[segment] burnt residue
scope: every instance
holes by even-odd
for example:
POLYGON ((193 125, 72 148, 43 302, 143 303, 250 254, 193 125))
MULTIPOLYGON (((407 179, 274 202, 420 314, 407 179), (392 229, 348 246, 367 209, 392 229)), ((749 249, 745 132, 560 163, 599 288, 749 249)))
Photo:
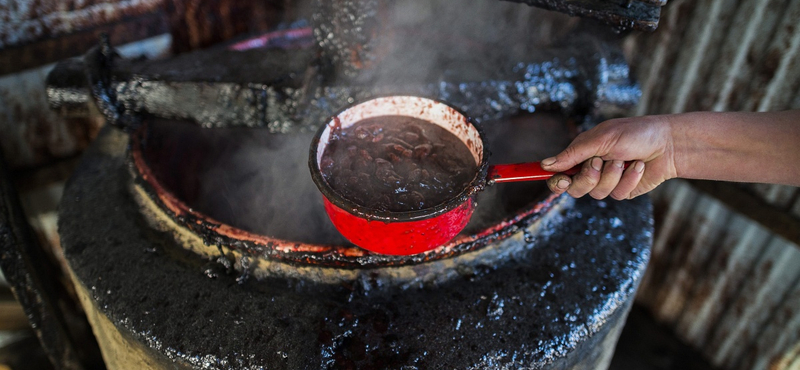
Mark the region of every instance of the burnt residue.
POLYGON ((386 32, 382 27, 388 24, 384 1, 376 0, 334 0, 332 1, 315 1, 312 17, 314 38, 326 58, 338 67, 336 72, 351 77, 356 75, 362 70, 368 68, 375 62, 377 50, 375 50, 381 39, 376 35, 386 32))
POLYGON ((644 31, 654 31, 658 26, 661 6, 666 5, 666 0, 661 1, 645 0, 509 0, 560 12, 575 16, 593 18, 601 21, 620 30, 634 29, 644 31))
POLYGON ((132 131, 138 128, 141 121, 140 116, 128 114, 128 109, 124 108, 124 103, 119 99, 117 91, 114 87, 117 77, 113 76, 114 62, 120 57, 115 50, 111 47, 108 34, 102 34, 99 45, 88 52, 84 59, 85 71, 89 85, 89 89, 99 111, 104 115, 108 122, 124 129, 132 131))
POLYGON ((149 229, 128 189, 130 179, 120 139, 114 153, 108 152, 110 132, 107 128, 89 151, 66 188, 60 209, 59 228, 66 256, 79 282, 90 292, 95 304, 123 333, 150 348, 153 357, 181 363, 186 368, 222 369, 453 368, 591 368, 616 337, 614 330, 622 324, 649 256, 652 233, 651 206, 646 196, 623 202, 578 199, 546 238, 531 237, 529 246, 495 265, 477 265, 462 268, 460 277, 446 281, 409 287, 386 285, 370 278, 369 270, 350 283, 329 285, 285 278, 249 279, 240 283, 223 268, 210 269, 208 263, 175 246, 173 236, 149 229), (181 258, 167 257, 179 253, 181 258))
POLYGON ((313 130, 328 118, 347 106, 378 96, 405 94, 427 97, 446 102, 478 120, 496 119, 527 111, 557 109, 569 114, 588 115, 592 121, 630 109, 639 100, 639 88, 630 78, 627 65, 613 42, 596 37, 593 32, 583 32, 570 38, 561 48, 533 49, 523 54, 514 48, 494 48, 474 40, 456 40, 410 34, 400 37, 386 57, 372 63, 355 75, 337 73, 336 59, 320 58, 315 50, 291 45, 308 45, 300 38, 281 49, 256 49, 241 51, 219 48, 196 52, 163 61, 137 61, 115 58, 106 41, 85 56, 83 67, 72 60, 56 67, 48 78, 48 95, 51 106, 75 108, 92 99, 110 122, 127 127, 135 126, 142 115, 191 120, 204 127, 265 127, 274 132, 287 132, 297 128, 313 130), (79 93, 84 87, 78 75, 89 75, 91 99, 79 93), (414 53, 406 51, 422 47, 408 44, 413 41, 437 52, 414 53), (489 57, 476 57, 466 45, 474 45, 489 57), (421 63, 427 68, 408 68, 421 63))
POLYGON ((72 58, 62 61, 55 65, 54 69, 48 74, 46 82, 47 90, 47 99, 51 109, 56 110, 63 116, 88 116, 91 114, 89 104, 92 99, 85 73, 85 62, 80 58, 72 58))

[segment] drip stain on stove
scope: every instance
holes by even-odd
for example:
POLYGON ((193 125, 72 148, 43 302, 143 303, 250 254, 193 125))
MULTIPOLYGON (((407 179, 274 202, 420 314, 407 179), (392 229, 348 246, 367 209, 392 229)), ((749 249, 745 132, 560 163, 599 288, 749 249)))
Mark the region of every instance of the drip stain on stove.
MULTIPOLYGON (((99 102, 110 122, 127 129, 105 127, 67 185, 60 209, 59 230, 70 270, 110 368, 194 369, 601 369, 607 366, 649 258, 653 226, 651 205, 646 197, 621 202, 551 196, 542 182, 494 185, 479 195, 477 212, 466 229, 449 244, 417 256, 380 256, 358 249, 339 236, 324 214, 321 197, 311 181, 306 162, 312 133, 325 119, 343 108, 376 95, 413 94, 443 100, 482 122, 489 137, 493 163, 530 161, 552 155, 569 143, 570 126, 590 125, 635 105, 640 94, 616 45, 584 30, 571 35, 561 47, 541 50, 529 58, 495 53, 493 67, 456 62, 469 59, 456 52, 437 58, 439 69, 422 74, 401 69, 407 58, 392 58, 379 39, 367 39, 359 54, 345 52, 355 44, 329 31, 348 26, 317 14, 318 27, 279 31, 226 48, 216 48, 163 61, 135 61, 116 58, 107 44, 78 59, 59 64, 48 78, 48 94, 54 106, 77 111, 88 101, 99 102), (263 43, 272 47, 243 50, 263 43)), ((381 25, 385 4, 378 1, 367 16, 355 19, 359 25, 381 25)))

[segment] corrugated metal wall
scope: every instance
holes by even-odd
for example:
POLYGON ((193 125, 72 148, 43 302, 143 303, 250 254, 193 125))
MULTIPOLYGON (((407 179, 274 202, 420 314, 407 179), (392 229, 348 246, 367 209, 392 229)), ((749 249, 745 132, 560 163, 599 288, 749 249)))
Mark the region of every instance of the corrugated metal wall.
POLYGON ((800 310, 800 248, 740 213, 734 212, 713 196, 699 191, 686 181, 672 180, 653 193, 658 224, 651 264, 640 289, 638 303, 647 306, 658 320, 671 326, 682 339, 699 349, 713 363, 727 369, 765 369, 783 360, 786 364, 768 369, 794 369, 800 365, 800 310))
MULTIPOLYGON (((800 369, 800 248, 795 240, 787 240, 769 227, 769 219, 755 217, 746 210, 735 211, 726 206, 732 199, 702 191, 694 182, 672 179, 652 193, 656 208, 657 230, 651 264, 640 289, 638 301, 649 309, 659 321, 673 328, 680 337, 698 349, 716 365, 726 369, 800 369)), ((625 49, 642 85, 643 95, 637 114, 661 114, 703 110, 726 111, 763 111, 800 109, 800 0, 672 0, 663 10, 661 25, 654 34, 631 34, 625 42, 625 49)), ((753 195, 778 217, 788 220, 793 227, 800 228, 800 189, 787 186, 756 184, 725 184, 753 195)))

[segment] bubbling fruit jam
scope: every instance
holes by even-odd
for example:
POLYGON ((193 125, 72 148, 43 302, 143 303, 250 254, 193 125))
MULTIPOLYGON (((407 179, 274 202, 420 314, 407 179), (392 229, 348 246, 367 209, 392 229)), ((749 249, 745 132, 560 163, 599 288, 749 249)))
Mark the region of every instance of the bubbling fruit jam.
POLYGON ((380 211, 400 212, 418 210, 436 206, 455 196, 468 186, 477 172, 477 165, 468 147, 454 135, 441 127, 421 119, 402 116, 381 116, 362 120, 347 128, 332 127, 330 141, 321 158, 320 167, 324 180, 339 194, 359 205, 380 211))

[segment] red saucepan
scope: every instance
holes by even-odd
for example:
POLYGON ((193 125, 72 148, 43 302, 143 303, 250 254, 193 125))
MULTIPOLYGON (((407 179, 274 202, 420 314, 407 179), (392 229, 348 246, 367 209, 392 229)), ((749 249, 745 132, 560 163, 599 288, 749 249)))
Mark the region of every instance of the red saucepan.
MULTIPOLYGON (((446 243, 458 234, 467 224, 474 210, 476 194, 488 184, 517 181, 542 180, 552 177, 555 173, 543 170, 538 162, 489 166, 484 134, 467 117, 448 105, 425 98, 410 96, 392 96, 373 99, 348 108, 333 118, 318 131, 311 145, 309 163, 313 180, 323 194, 325 210, 338 231, 346 238, 359 247, 382 254, 407 255, 424 252, 446 243), (324 178, 320 169, 320 162, 334 127, 344 129, 362 120, 374 117, 398 115, 421 119, 437 125, 454 134, 468 147, 477 165, 478 169, 468 186, 455 196, 444 202, 424 209, 405 212, 380 211, 357 204, 334 191, 324 178)), ((581 170, 579 165, 564 173, 571 175, 581 170)))

